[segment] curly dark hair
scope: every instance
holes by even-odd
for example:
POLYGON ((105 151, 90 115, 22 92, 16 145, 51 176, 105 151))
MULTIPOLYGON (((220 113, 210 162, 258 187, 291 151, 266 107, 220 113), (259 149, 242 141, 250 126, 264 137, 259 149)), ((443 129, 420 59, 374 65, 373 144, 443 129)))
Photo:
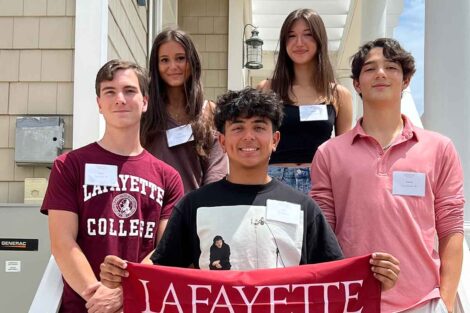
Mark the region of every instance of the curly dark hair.
POLYGON ((272 123, 273 131, 277 131, 281 125, 284 114, 282 102, 274 92, 264 92, 248 87, 239 91, 230 91, 218 97, 214 118, 215 126, 220 133, 225 133, 225 121, 234 121, 238 118, 250 118, 255 116, 257 117, 268 118, 272 123))
POLYGON ((363 66, 370 51, 374 48, 383 48, 383 53, 384 57, 401 65, 404 79, 408 79, 412 77, 416 70, 414 57, 410 53, 403 49, 397 40, 390 38, 380 38, 368 42, 361 46, 358 51, 351 58, 351 65, 352 73, 351 78, 354 80, 359 80, 360 73, 363 66))

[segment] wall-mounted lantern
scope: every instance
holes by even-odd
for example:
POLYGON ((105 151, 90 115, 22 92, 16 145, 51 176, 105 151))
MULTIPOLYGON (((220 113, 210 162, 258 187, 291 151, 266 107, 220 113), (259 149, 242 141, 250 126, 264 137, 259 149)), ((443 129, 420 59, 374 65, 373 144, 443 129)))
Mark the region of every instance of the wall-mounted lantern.
POLYGON ((243 43, 244 47, 243 52, 242 68, 255 69, 259 69, 263 68, 262 59, 262 50, 263 40, 258 37, 259 33, 257 30, 257 27, 251 24, 246 24, 244 28, 243 35, 243 43), (251 32, 251 37, 245 40, 245 34, 247 26, 250 26, 254 28, 251 32), (246 63, 245 60, 245 55, 246 57, 246 63))

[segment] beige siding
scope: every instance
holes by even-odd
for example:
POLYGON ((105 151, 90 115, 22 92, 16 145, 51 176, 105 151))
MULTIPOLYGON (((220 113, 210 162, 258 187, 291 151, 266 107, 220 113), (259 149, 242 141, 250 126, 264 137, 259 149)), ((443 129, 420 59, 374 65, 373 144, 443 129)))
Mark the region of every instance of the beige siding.
POLYGON ((1 83, 0 84, 0 115, 4 115, 8 113, 8 109, 9 89, 9 84, 4 82, 3 82, 1 83))
POLYGON ((73 65, 75 13, 75 0, 0 0, 0 76, 0 145, 0 203, 22 203, 24 194, 24 178, 48 178, 49 170, 45 167, 17 167, 14 161, 15 147, 15 128, 17 116, 40 115, 50 116, 59 115, 65 118, 65 148, 71 148, 72 128, 73 88, 73 65))
POLYGON ((227 90, 228 28, 228 8, 229 0, 179 0, 178 7, 178 14, 179 26, 191 35, 201 57, 202 67, 202 75, 205 94, 206 98, 214 100, 221 94, 227 90))
POLYGON ((147 21, 146 8, 137 6, 134 1, 124 0, 109 0, 108 31, 108 59, 119 58, 136 62, 142 66, 146 66, 147 62, 147 21))

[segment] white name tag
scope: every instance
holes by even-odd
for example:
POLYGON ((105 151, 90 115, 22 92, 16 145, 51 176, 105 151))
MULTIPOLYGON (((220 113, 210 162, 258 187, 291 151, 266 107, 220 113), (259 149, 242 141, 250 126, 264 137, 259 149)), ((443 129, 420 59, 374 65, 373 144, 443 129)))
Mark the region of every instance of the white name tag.
POLYGON ((392 191, 394 195, 398 195, 417 196, 421 197, 425 196, 425 174, 416 172, 401 172, 397 171, 393 173, 393 189, 392 191))
POLYGON ((313 121, 328 120, 328 116, 327 107, 326 105, 317 105, 313 104, 315 105, 303 105, 299 106, 299 113, 300 121, 313 121))
POLYGON ((189 142, 193 140, 194 140, 191 126, 192 125, 189 124, 185 125, 173 128, 166 131, 168 146, 171 147, 189 142))
POLYGON ((91 164, 87 163, 85 166, 85 185, 112 186, 118 186, 118 169, 116 165, 96 164, 91 164))
POLYGON ((300 212, 301 208, 299 204, 290 203, 290 202, 274 200, 268 199, 266 206, 266 220, 277 221, 297 225, 299 222, 300 212))

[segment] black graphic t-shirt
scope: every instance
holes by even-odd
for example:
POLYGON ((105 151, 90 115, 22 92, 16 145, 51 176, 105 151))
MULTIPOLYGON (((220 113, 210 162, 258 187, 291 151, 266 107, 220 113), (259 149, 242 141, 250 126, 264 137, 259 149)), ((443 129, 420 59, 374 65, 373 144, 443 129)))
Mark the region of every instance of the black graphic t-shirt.
POLYGON ((223 179, 217 182, 202 187, 188 194, 175 206, 160 244, 151 258, 154 264, 170 266, 187 267, 192 264, 195 268, 210 269, 211 261, 211 249, 218 238, 222 238, 223 244, 229 246, 229 262, 231 270, 248 270, 252 269, 284 267, 316 263, 340 259, 343 255, 335 236, 316 203, 309 197, 275 180, 265 185, 244 185, 234 184, 223 179))

